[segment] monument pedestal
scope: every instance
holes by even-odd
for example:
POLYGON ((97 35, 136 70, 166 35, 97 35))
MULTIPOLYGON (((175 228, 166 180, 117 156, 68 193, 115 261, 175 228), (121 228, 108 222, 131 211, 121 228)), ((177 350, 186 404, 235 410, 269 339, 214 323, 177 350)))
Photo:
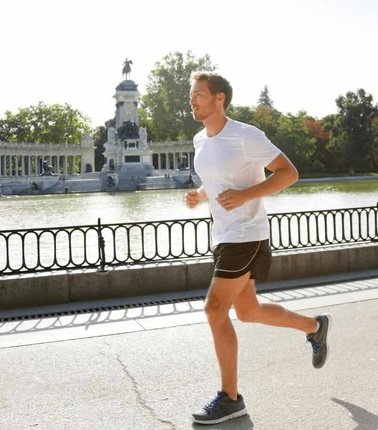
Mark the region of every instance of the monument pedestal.
POLYGON ((104 156, 106 160, 103 171, 107 173, 106 178, 104 175, 105 184, 105 188, 108 189, 107 183, 112 184, 114 191, 135 189, 139 181, 144 177, 151 176, 153 171, 152 156, 153 152, 149 148, 147 142, 147 133, 146 128, 139 127, 138 122, 138 105, 140 98, 140 94, 134 81, 127 79, 127 75, 131 72, 130 67, 132 61, 126 60, 123 71, 126 75, 126 79, 121 82, 116 88, 116 92, 114 96, 116 100, 116 128, 112 127, 108 128, 108 139, 105 145, 105 149, 104 156))

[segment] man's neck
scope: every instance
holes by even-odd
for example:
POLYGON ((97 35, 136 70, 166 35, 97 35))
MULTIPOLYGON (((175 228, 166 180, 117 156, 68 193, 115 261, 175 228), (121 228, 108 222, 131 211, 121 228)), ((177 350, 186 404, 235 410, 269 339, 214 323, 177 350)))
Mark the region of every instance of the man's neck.
POLYGON ((228 120, 228 118, 224 115, 220 116, 222 117, 212 118, 208 118, 205 122, 204 120, 204 125, 206 129, 206 133, 208 137, 213 137, 220 133, 226 124, 228 120))

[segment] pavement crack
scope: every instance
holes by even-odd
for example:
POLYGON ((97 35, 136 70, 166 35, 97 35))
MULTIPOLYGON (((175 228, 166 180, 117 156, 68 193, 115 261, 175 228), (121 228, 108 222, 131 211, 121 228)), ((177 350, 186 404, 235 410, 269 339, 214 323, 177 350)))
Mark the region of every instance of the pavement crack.
POLYGON ((158 416, 156 412, 147 402, 143 397, 143 396, 139 389, 138 384, 135 378, 123 362, 118 354, 117 354, 116 358, 118 363, 122 368, 125 374, 130 380, 132 383, 133 391, 137 398, 138 402, 143 408, 149 412, 152 417, 168 427, 166 427, 170 430, 177 430, 176 426, 171 421, 162 419, 158 416))

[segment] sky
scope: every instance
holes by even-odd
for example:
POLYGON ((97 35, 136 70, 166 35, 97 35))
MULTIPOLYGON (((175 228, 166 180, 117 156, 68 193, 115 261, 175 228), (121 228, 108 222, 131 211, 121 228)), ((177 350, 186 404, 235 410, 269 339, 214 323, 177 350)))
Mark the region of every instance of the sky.
POLYGON ((21 108, 37 105, 39 101, 49 104, 68 104, 90 118, 94 128, 115 116, 115 87, 123 80, 122 67, 126 58, 132 61, 130 78, 137 84, 141 95, 145 94, 149 74, 166 55, 177 52, 185 54, 190 50, 196 58, 209 54, 212 65, 231 82, 234 92, 233 105, 256 107, 261 90, 267 85, 276 109, 282 112, 296 114, 302 110, 319 119, 337 111, 336 97, 361 88, 373 96, 373 102, 378 103, 378 0, 133 0, 2 0, 0 4, 0 119, 7 110, 16 113, 21 108))

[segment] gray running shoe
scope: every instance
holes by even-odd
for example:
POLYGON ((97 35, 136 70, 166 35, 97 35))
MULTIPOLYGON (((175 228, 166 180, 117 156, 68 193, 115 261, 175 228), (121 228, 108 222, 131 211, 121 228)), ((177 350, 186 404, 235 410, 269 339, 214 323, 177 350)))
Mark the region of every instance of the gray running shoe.
POLYGON ((329 353, 329 349, 327 341, 328 334, 330 331, 332 322, 332 318, 330 314, 322 314, 315 317, 319 324, 319 328, 317 332, 307 335, 307 340, 312 346, 313 352, 312 359, 312 363, 315 368, 322 368, 326 361, 327 357, 329 353))
POLYGON ((208 425, 212 424, 216 424, 235 418, 243 416, 247 414, 243 398, 239 393, 236 401, 232 399, 224 392, 218 391, 217 396, 199 412, 192 414, 192 420, 196 423, 208 425))

